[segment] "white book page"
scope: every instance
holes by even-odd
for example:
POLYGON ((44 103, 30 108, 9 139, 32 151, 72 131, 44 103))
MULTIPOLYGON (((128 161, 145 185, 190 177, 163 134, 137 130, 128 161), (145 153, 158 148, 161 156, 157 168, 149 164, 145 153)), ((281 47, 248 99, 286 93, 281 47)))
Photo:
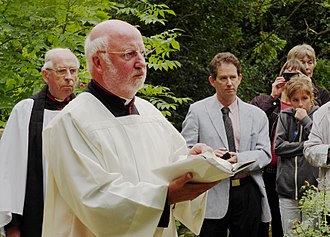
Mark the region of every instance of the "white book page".
MULTIPOLYGON (((199 155, 190 156, 185 159, 154 170, 152 171, 159 177, 165 181, 170 182, 176 178, 183 175, 188 172, 191 172, 193 175, 193 181, 202 183, 218 181, 233 176, 236 172, 232 171, 236 168, 229 162, 215 156, 214 153, 207 152, 199 155)), ((239 163, 236 167, 240 167, 239 163)), ((249 162, 253 163, 254 161, 249 162)))

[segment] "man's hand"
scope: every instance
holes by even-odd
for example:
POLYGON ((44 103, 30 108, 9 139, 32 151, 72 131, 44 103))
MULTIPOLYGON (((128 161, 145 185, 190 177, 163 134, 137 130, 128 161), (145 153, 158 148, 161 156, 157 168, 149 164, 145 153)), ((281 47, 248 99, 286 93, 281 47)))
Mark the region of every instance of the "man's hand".
POLYGON ((286 83, 285 79, 282 77, 277 77, 275 81, 273 82, 272 86, 272 90, 271 95, 274 99, 278 99, 281 95, 281 94, 285 87, 286 83))
POLYGON ((223 157, 227 152, 230 154, 230 158, 226 159, 229 162, 233 164, 233 163, 237 163, 237 156, 236 152, 228 152, 228 151, 227 148, 220 148, 216 150, 214 150, 215 155, 220 158, 224 158, 223 157))
POLYGON ((193 177, 191 173, 187 173, 174 180, 169 184, 168 191, 168 196, 167 200, 169 205, 184 201, 190 200, 194 199, 214 186, 220 182, 218 181, 210 183, 192 183, 188 182, 191 181, 193 177))
POLYGON ((20 234, 20 230, 18 226, 11 226, 13 227, 9 227, 6 231, 6 237, 18 237, 22 236, 20 234))
POLYGON ((188 154, 189 155, 196 155, 201 154, 208 151, 211 152, 213 152, 213 149, 205 144, 201 143, 198 143, 194 145, 190 150, 188 154))

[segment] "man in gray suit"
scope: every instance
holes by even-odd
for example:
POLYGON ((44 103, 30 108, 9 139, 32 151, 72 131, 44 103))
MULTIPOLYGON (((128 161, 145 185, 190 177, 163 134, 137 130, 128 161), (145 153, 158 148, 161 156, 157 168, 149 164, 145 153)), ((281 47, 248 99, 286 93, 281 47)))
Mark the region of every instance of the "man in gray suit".
POLYGON ((182 134, 190 147, 200 142, 205 143, 212 147, 219 158, 226 159, 231 163, 242 162, 253 159, 257 161, 245 170, 232 177, 222 181, 208 192, 206 213, 200 237, 227 237, 228 229, 231 237, 258 236, 258 227, 260 222, 270 222, 271 216, 261 172, 262 168, 266 166, 271 160, 270 143, 268 133, 268 120, 265 113, 258 108, 242 101, 236 95, 238 87, 242 79, 242 74, 240 62, 233 54, 226 52, 215 55, 210 64, 210 72, 209 81, 216 90, 216 94, 191 105, 183 124, 182 134), (224 110, 230 111, 224 115, 224 110))

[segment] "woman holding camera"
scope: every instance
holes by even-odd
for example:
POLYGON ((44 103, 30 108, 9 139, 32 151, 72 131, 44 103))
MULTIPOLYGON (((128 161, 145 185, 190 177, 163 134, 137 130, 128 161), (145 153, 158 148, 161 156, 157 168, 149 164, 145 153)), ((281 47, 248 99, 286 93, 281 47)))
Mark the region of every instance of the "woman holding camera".
POLYGON ((328 90, 316 85, 313 76, 314 69, 316 66, 316 55, 314 50, 311 45, 305 44, 306 43, 298 45, 297 45, 292 48, 288 53, 287 58, 287 60, 293 59, 297 59, 298 60, 302 63, 306 70, 306 75, 311 78, 313 85, 314 92, 314 96, 315 96, 319 106, 320 106, 330 101, 330 95, 328 91, 328 90))

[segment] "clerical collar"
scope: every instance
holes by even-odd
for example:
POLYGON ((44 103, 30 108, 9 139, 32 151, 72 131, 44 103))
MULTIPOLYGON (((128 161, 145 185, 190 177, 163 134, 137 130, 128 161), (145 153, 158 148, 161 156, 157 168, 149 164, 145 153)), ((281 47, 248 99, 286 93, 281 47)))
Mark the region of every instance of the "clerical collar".
POLYGON ((124 106, 125 104, 125 106, 129 104, 130 104, 130 102, 134 99, 128 99, 120 97, 121 99, 125 100, 124 106))
POLYGON ((62 100, 55 97, 48 91, 50 90, 47 90, 47 94, 46 94, 48 98, 59 103, 64 103, 70 101, 72 99, 70 94, 67 98, 66 98, 62 100))
POLYGON ((124 98, 121 98, 113 94, 100 85, 97 81, 93 80, 91 80, 91 81, 88 85, 85 91, 90 93, 94 95, 97 99, 99 99, 104 106, 112 113, 117 117, 130 115, 133 114, 139 114, 134 104, 135 98, 128 100, 124 98))
POLYGON ((54 110, 62 110, 74 97, 73 93, 62 101, 59 100, 52 95, 50 94, 49 90, 47 90, 46 95, 45 105, 45 109, 54 110))

